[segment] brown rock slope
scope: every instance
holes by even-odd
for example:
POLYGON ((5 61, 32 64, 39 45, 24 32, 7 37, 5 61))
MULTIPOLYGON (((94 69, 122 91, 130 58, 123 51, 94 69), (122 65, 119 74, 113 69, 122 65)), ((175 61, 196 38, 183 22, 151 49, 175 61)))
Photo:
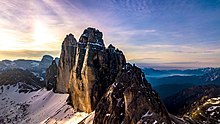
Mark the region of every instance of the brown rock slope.
POLYGON ((150 84, 146 80, 143 72, 138 67, 130 65, 131 64, 126 64, 119 74, 118 74, 116 79, 114 83, 109 87, 108 91, 102 98, 96 108, 95 113, 94 124, 118 124, 122 123, 127 124, 133 124, 140 123, 138 124, 147 123, 164 123, 168 124, 171 123, 170 119, 166 110, 164 106, 161 102, 157 93, 152 89, 150 84))

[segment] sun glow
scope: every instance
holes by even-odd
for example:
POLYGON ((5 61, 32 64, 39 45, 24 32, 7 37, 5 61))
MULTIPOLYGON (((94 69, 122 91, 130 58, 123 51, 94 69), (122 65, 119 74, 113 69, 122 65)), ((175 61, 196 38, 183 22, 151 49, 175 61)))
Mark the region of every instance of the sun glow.
POLYGON ((11 50, 12 48, 15 49, 20 46, 17 44, 17 41, 15 37, 12 36, 14 35, 8 35, 10 34, 2 30, 0 30, 0 50, 11 50))
POLYGON ((45 44, 49 45, 48 44, 53 42, 56 41, 56 40, 53 35, 50 31, 47 25, 40 21, 35 21, 34 25, 34 29, 32 37, 35 45, 39 46, 40 45, 45 44))
POLYGON ((54 32, 51 31, 48 26, 40 21, 35 21, 33 25, 33 31, 29 32, 33 35, 28 36, 30 35, 28 34, 21 34, 23 35, 14 34, 14 31, 10 30, 2 29, 0 29, 0 50, 24 50, 22 49, 29 50, 53 50, 56 48, 52 48, 53 44, 57 42, 58 40, 56 36, 54 36, 54 32), (28 38, 29 39, 24 39, 24 38, 28 38))

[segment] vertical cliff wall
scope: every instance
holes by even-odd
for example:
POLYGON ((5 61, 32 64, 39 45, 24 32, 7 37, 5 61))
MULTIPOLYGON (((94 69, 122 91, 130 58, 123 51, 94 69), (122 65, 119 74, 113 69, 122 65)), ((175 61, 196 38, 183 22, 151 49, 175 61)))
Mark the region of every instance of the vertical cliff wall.
POLYGON ((62 48, 60 57, 58 65, 58 67, 57 82, 55 91, 61 93, 67 93, 69 88, 69 84, 70 76, 71 71, 75 63, 76 56, 77 42, 75 38, 74 39, 74 35, 70 34, 68 35, 67 35, 62 44, 62 48))

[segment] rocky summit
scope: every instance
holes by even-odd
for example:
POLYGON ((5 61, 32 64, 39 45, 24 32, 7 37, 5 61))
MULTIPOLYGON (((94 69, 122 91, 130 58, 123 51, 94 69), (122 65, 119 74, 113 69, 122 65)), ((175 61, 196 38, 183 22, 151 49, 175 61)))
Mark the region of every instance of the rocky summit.
POLYGON ((171 123, 167 112, 158 95, 151 87, 145 78, 144 73, 137 67, 127 63, 123 52, 116 48, 111 44, 107 47, 105 47, 104 40, 102 39, 103 35, 100 31, 94 28, 88 28, 83 31, 78 43, 72 34, 67 35, 62 44, 62 49, 58 66, 57 82, 55 91, 61 93, 69 93, 70 95, 72 104, 75 110, 81 111, 89 113, 95 110, 94 124, 108 123, 106 124, 115 123, 143 123, 147 122, 152 123, 171 123))
POLYGON ((150 84, 146 80, 143 72, 137 67, 130 64, 126 64, 122 69, 115 80, 115 81, 110 87, 97 106, 95 113, 94 124, 118 124, 122 123, 127 124, 133 124, 140 123, 138 124, 147 123, 171 123, 167 112, 164 106, 160 100, 158 94, 152 89, 150 84))

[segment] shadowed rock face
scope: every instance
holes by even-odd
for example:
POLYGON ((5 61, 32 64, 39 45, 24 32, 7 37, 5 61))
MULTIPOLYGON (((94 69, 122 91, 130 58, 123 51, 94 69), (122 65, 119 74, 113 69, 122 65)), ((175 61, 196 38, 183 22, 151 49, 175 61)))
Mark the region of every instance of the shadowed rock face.
POLYGON ((45 79, 46 85, 46 89, 49 90, 54 89, 57 82, 56 77, 57 79, 57 65, 55 60, 54 59, 52 63, 46 71, 46 81, 45 79))
POLYGON ((98 104, 96 108, 95 113, 94 124, 113 124, 111 123, 117 124, 122 123, 127 124, 146 123, 153 123, 157 121, 157 123, 171 123, 167 112, 164 106, 161 102, 157 93, 152 89, 150 85, 146 80, 143 73, 142 74, 141 69, 138 68, 127 63, 117 76, 114 83, 110 86, 107 92, 102 98, 98 104))

